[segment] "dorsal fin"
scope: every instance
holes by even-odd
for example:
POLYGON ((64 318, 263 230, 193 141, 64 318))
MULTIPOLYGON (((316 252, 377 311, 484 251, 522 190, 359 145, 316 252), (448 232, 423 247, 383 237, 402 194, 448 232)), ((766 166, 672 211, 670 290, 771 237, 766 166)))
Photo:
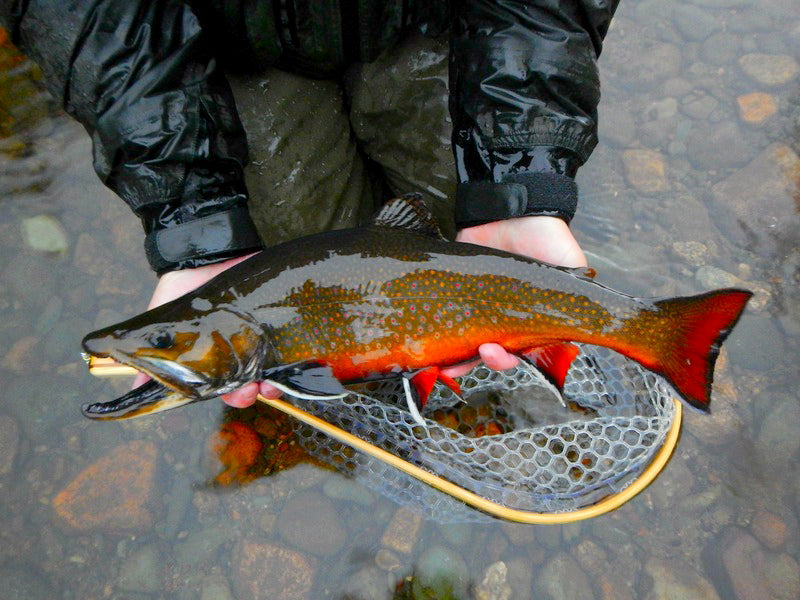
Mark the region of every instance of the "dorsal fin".
POLYGON ((383 206, 373 219, 372 226, 399 228, 433 236, 439 238, 444 239, 435 218, 423 201, 421 195, 417 193, 412 193, 391 200, 383 206))

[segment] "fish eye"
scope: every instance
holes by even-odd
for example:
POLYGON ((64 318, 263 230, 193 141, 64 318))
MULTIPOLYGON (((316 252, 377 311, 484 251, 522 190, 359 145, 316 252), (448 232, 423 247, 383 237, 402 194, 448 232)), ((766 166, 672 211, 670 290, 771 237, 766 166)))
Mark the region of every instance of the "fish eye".
POLYGON ((150 335, 147 339, 148 343, 154 348, 159 349, 168 349, 174 345, 175 341, 173 334, 165 330, 161 330, 150 335))

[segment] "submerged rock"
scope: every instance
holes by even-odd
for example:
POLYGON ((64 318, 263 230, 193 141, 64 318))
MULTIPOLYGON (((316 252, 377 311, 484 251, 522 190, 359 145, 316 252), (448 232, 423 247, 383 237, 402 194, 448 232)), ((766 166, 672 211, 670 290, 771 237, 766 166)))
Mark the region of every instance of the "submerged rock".
POLYGON ((311 492, 303 492, 290 498, 279 515, 277 525, 282 538, 296 547, 306 552, 320 556, 332 555, 342 547, 347 538, 347 532, 341 524, 341 520, 332 502, 326 498, 311 492))
POLYGON ((155 520, 157 449, 155 444, 137 440, 120 445, 84 469, 54 498, 53 505, 56 514, 63 524, 74 530, 83 531, 95 530, 121 532, 140 531, 151 528, 155 520))
POLYGON ((419 532, 424 521, 423 517, 413 512, 409 509, 401 507, 396 511, 384 532, 381 541, 382 545, 397 552, 404 554, 409 554, 414 548, 418 540, 419 532))
POLYGON ((778 86, 791 82, 800 72, 800 66, 792 56, 755 53, 742 55, 738 62, 743 72, 758 83, 769 86, 778 86))
POLYGON ((117 586, 121 590, 129 592, 155 593, 161 590, 163 586, 161 565, 163 560, 155 545, 149 545, 140 549, 123 561, 121 565, 117 586))
POLYGON ((490 565, 487 569, 480 583, 475 587, 474 596, 476 600, 509 600, 512 591, 507 581, 508 570, 504 562, 499 561, 490 565))
POLYGON ((586 574, 572 557, 562 552, 557 555, 542 568, 539 576, 534 587, 538 593, 537 598, 552 600, 583 600, 594 597, 593 593, 586 574))
POLYGON ((251 600, 269 600, 279 597, 283 600, 306 600, 310 598, 315 568, 313 562, 303 554, 268 543, 254 540, 242 540, 235 548, 233 554, 233 572, 234 588, 239 598, 251 600))
POLYGON ((0 475, 5 475, 11 472, 18 450, 20 439, 20 432, 18 423, 15 418, 9 415, 2 414, 0 417, 0 475))
POLYGON ((22 220, 22 230, 24 239, 27 245, 36 251, 60 253, 66 252, 69 246, 68 236, 61 223, 54 216, 43 214, 22 220))
POLYGON ((413 596, 416 600, 459 600, 467 597, 469 578, 468 568, 462 558, 450 549, 440 546, 434 546, 425 550, 420 557, 416 567, 412 584, 413 596))
POLYGON ((652 579, 652 592, 647 596, 648 600, 693 600, 702 598, 704 600, 718 600, 719 598, 712 584, 688 565, 670 561, 662 561, 651 557, 645 567, 646 572, 652 579))

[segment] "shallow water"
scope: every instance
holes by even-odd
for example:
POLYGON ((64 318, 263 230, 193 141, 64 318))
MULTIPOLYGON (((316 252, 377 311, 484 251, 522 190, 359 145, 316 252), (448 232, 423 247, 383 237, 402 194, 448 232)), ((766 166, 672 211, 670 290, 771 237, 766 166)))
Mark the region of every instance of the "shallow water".
POLYGON ((685 294, 723 285, 743 285, 757 292, 719 362, 712 415, 687 414, 680 443, 668 467, 646 491, 612 514, 566 526, 528 526, 497 522, 475 525, 437 525, 331 471, 309 463, 281 469, 297 455, 282 421, 259 409, 235 415, 276 442, 265 451, 258 468, 275 474, 245 485, 215 486, 217 431, 234 416, 214 401, 123 424, 89 422, 78 414, 81 402, 119 395, 128 383, 89 378, 78 355, 83 333, 143 310, 155 280, 144 262, 138 220, 94 178, 88 138, 81 128, 57 113, 37 91, 29 65, 4 63, 0 156, 0 399, 0 574, 12 598, 379 598, 406 597, 439 573, 456 598, 800 598, 798 514, 800 503, 800 403, 797 398, 800 258, 798 227, 800 127, 800 10, 792 0, 697 0, 695 4, 651 1, 623 3, 608 36, 601 64, 604 95, 600 110, 601 144, 578 177, 583 197, 574 228, 602 282, 637 295, 685 294), (481 584, 488 572, 502 582, 490 590, 481 584))

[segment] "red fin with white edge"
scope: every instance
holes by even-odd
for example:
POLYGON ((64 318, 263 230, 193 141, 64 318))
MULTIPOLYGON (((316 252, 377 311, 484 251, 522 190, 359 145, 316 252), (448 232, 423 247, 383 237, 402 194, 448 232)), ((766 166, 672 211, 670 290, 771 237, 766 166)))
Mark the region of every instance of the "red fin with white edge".
POLYGON ((538 369, 547 376, 560 392, 562 391, 567 374, 572 363, 580 351, 576 345, 571 343, 557 343, 534 348, 524 353, 525 357, 538 369))

